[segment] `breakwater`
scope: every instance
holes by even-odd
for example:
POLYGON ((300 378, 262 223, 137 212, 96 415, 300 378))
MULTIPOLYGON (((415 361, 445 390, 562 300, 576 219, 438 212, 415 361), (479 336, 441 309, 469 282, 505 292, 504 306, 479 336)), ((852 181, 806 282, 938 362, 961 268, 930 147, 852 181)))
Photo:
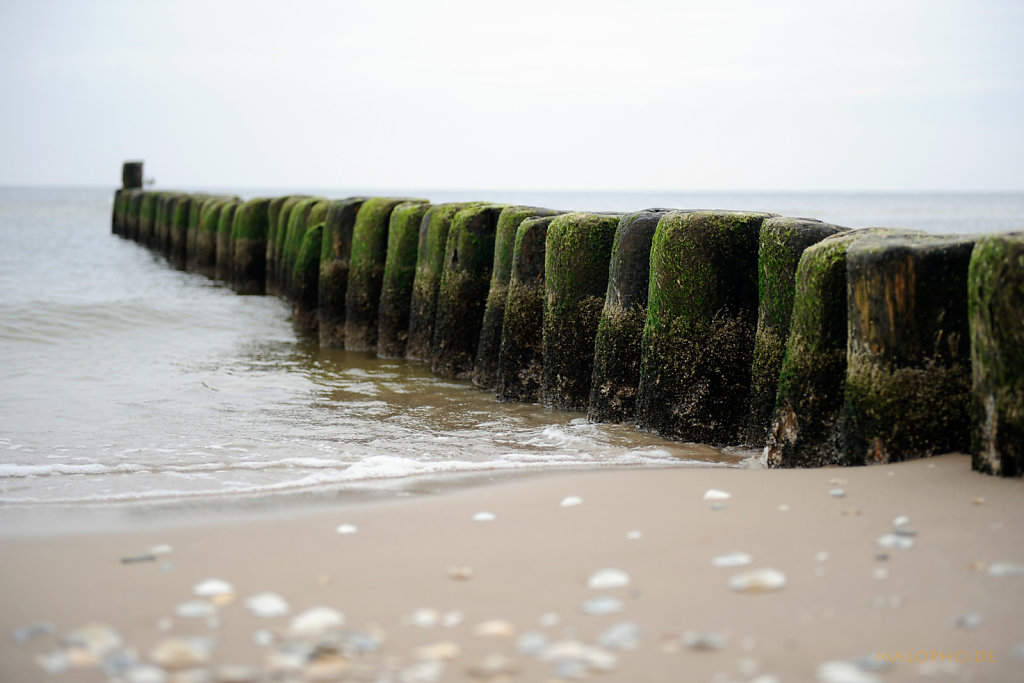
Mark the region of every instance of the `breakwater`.
POLYGON ((1024 236, 1014 233, 965 237, 941 237, 892 229, 849 230, 812 220, 746 212, 656 209, 612 215, 476 202, 433 205, 423 198, 357 197, 337 200, 300 196, 253 199, 143 190, 126 168, 125 185, 114 196, 113 231, 164 254, 173 265, 221 279, 243 294, 276 293, 292 303, 296 328, 319 336, 320 344, 426 361, 439 376, 469 379, 504 400, 541 401, 545 406, 586 411, 590 420, 629 422, 670 438, 713 444, 765 447, 764 462, 775 467, 888 462, 953 450, 972 452, 976 469, 1011 476, 1022 474, 1024 236))

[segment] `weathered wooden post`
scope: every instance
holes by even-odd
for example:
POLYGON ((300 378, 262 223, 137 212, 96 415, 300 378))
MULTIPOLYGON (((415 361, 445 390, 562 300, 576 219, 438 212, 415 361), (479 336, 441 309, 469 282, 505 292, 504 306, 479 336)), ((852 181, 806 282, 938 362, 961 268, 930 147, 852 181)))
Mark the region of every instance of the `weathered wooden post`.
POLYGON ((399 204, 392 211, 388 230, 387 251, 378 310, 378 327, 377 356, 384 358, 404 358, 406 353, 410 309, 413 281, 416 269, 420 227, 423 218, 430 207, 428 203, 417 201, 399 204))
POLYGON ((131 189, 142 188, 144 183, 143 174, 143 161, 125 161, 122 167, 122 187, 125 189, 131 189))
POLYGON ((638 427, 669 437, 721 446, 741 444, 747 406, 745 397, 749 396, 750 374, 757 317, 757 270, 758 240, 761 225, 769 213, 697 211, 693 212, 668 212, 660 221, 652 243, 649 301, 642 343, 641 377, 638 391, 637 412, 638 427))
POLYGON ((513 249, 513 258, 503 323, 496 394, 499 401, 539 402, 541 395, 543 356, 544 274, 547 230, 554 216, 525 219, 518 228, 513 249))
POLYGON ((345 308, 346 313, 345 336, 345 349, 356 351, 376 351, 378 332, 378 314, 388 243, 388 235, 392 212, 400 204, 413 200, 390 197, 375 197, 364 202, 358 213, 353 230, 345 308))
POLYGON ((952 450, 967 451, 970 442, 969 409, 971 386, 970 346, 967 318, 967 284, 969 263, 975 237, 891 236, 866 238, 851 244, 847 252, 848 320, 848 347, 843 428, 845 460, 850 463, 900 461, 952 450))
POLYGON ((318 304, 319 312, 319 338, 321 347, 344 348, 346 312, 345 308, 354 226, 360 209, 367 198, 363 197, 353 197, 330 202, 325 218, 320 266, 318 304))
POLYGON ((324 227, 323 222, 319 222, 306 230, 296 256, 292 274, 293 326, 298 332, 314 334, 318 332, 319 317, 318 312, 318 303, 320 260, 324 227))
POLYGON ((969 305, 972 365, 971 448, 973 468, 980 471, 1010 477, 1024 476, 1024 232, 987 235, 979 239, 972 253, 969 275, 969 305))
POLYGON ((524 206, 508 206, 499 215, 495 237, 494 256, 488 293, 471 380, 475 385, 490 390, 496 386, 498 378, 498 367, 505 308, 512 265, 513 249, 518 227, 526 218, 556 215, 561 212, 541 208, 524 206))
POLYGON ((445 248, 452 219, 461 209, 474 205, 470 203, 449 203, 430 206, 420 225, 417 264, 410 309, 409 332, 406 357, 413 360, 430 361, 432 356, 431 348, 437 308, 437 297, 444 261, 445 248))
POLYGON ((278 257, 279 261, 278 278, 278 291, 288 299, 294 301, 295 296, 293 279, 294 269, 305 233, 312 226, 324 220, 330 202, 320 197, 309 197, 302 199, 295 203, 290 212, 284 234, 278 240, 279 246, 278 257))
POLYGON ((607 290, 595 341, 594 364, 588 410, 588 419, 595 422, 625 422, 635 417, 636 393, 640 376, 641 342, 646 315, 649 281, 651 243, 658 223, 667 209, 652 209, 628 214, 621 218, 616 229, 611 256, 607 290))
POLYGON ((569 410, 585 410, 589 399, 596 335, 607 287, 610 255, 620 215, 575 212, 558 216, 548 225, 546 244, 542 387, 542 401, 545 407, 569 410))
POLYGON ((227 282, 230 278, 231 268, 232 246, 231 237, 238 208, 243 202, 239 199, 227 202, 223 205, 218 219, 216 241, 215 275, 215 279, 227 282))
POLYGON ((497 221, 504 207, 500 205, 480 204, 463 208, 455 216, 448 231, 440 282, 438 287, 436 316, 431 346, 431 367, 433 372, 443 377, 468 379, 473 369, 489 286, 497 221))
POLYGON ((812 219, 773 217, 762 223, 759 240, 758 265, 758 286, 759 306, 752 365, 750 405, 745 441, 747 445, 761 447, 765 444, 776 401, 778 381, 789 333, 795 287, 795 277, 799 262, 804 250, 829 236, 842 232, 843 228, 812 219))
POLYGON ((233 225, 231 236, 232 250, 230 283, 233 289, 240 294, 263 294, 265 290, 266 260, 266 248, 269 218, 269 207, 272 200, 264 198, 255 198, 247 201, 238 208, 233 225))

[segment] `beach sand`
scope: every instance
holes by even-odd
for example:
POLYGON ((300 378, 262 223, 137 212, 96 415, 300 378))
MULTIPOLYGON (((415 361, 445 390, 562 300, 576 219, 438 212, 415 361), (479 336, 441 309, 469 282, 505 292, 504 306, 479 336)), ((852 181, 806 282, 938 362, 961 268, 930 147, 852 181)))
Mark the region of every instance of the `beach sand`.
POLYGON ((1024 681, 1024 482, 974 474, 967 456, 953 454, 895 465, 819 470, 651 469, 558 473, 402 499, 398 497, 291 514, 197 523, 189 520, 68 534, 5 533, 0 539, 0 680, 9 682, 109 680, 90 659, 105 657, 124 681, 348 680, 371 681, 544 681, 590 677, 606 681, 1024 681), (322 633, 288 633, 293 617, 320 605, 343 613, 345 625, 322 633), (775 569, 785 585, 758 594, 730 588, 731 577, 757 569, 775 569), (254 616, 246 605, 247 598, 269 590, 284 598, 291 612, 277 617, 254 616), (107 625, 87 648, 61 647, 61 638, 89 622, 107 625), (230 582, 234 597, 197 598, 193 588, 211 577, 230 582), (738 551, 751 555, 747 566, 713 567, 714 558, 738 551), (604 596, 590 607, 621 608, 616 614, 584 614, 584 603, 604 596), (176 679, 151 666, 154 650, 158 660, 178 669, 176 679), (913 548, 881 548, 878 540, 886 535, 913 548), (204 617, 176 617, 176 609, 187 603, 204 617), (611 587, 587 586, 602 568, 611 587), (704 499, 709 488, 729 493, 728 499, 704 499), (67 672, 47 673, 38 660, 58 669, 73 661, 67 672), (494 516, 489 522, 473 520, 482 511, 494 516), (355 533, 337 533, 339 525, 352 525, 355 533), (54 627, 19 631, 45 621, 54 627))

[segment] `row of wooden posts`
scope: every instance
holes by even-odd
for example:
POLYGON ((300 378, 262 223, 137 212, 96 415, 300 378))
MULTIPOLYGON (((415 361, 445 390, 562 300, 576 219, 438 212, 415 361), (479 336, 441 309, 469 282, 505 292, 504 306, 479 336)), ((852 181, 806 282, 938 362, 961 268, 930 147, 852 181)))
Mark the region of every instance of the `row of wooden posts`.
POLYGON ((128 162, 114 203, 113 232, 159 251, 175 266, 225 281, 241 294, 279 294, 293 303, 295 325, 327 346, 429 362, 433 372, 448 378, 466 378, 505 401, 539 402, 545 407, 585 411, 592 421, 628 422, 670 438, 722 446, 765 447, 762 459, 770 468, 890 462, 950 451, 971 452, 975 469, 1006 476, 1024 475, 1024 233, 942 236, 885 228, 851 230, 817 221, 753 212, 651 209, 626 213, 578 212, 480 202, 433 204, 424 199, 367 196, 336 199, 298 195, 250 199, 228 196, 142 190, 140 162, 128 162))

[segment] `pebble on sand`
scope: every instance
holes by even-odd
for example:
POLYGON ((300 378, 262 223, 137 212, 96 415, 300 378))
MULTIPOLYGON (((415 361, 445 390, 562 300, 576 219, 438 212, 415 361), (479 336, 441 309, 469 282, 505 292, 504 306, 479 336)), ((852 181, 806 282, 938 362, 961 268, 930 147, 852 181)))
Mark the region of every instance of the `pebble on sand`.
POLYGON ((212 578, 202 581, 193 588, 193 594, 199 597, 204 597, 219 600, 232 597, 234 593, 234 587, 229 583, 221 579, 212 578))
POLYGON ((762 568, 732 576, 729 580, 729 587, 736 592, 749 593, 756 593, 780 590, 786 586, 786 577, 781 571, 771 568, 762 568))
POLYGON ((482 511, 477 513, 472 517, 473 521, 482 522, 493 521, 497 518, 492 512, 482 511))
POLYGON ((588 581, 588 588, 600 590, 628 586, 630 583, 630 578, 628 574, 622 570, 613 568, 606 568, 598 571, 591 576, 588 581))
POLYGON ((712 559, 712 565, 716 567, 736 567, 748 565, 752 563, 752 557, 747 553, 739 551, 736 551, 717 556, 712 559))
POLYGON ((251 596, 246 600, 245 605, 254 616, 266 618, 271 618, 286 615, 290 612, 290 607, 286 600, 281 596, 272 592, 264 592, 251 596))
POLYGON ((563 507, 571 507, 580 505, 584 502, 582 498, 578 496, 567 496, 561 501, 560 506, 563 507))
POLYGON ((709 489, 703 493, 702 501, 721 501, 730 499, 732 495, 727 492, 717 489, 709 489))
POLYGON ((336 529, 336 533, 341 535, 345 535, 354 534, 358 532, 358 528, 354 525, 350 524, 340 524, 336 529))
POLYGON ((334 608, 323 606, 317 606, 309 609, 293 618, 289 627, 289 635, 294 638, 311 638, 319 636, 329 630, 344 625, 345 621, 344 615, 334 608))

